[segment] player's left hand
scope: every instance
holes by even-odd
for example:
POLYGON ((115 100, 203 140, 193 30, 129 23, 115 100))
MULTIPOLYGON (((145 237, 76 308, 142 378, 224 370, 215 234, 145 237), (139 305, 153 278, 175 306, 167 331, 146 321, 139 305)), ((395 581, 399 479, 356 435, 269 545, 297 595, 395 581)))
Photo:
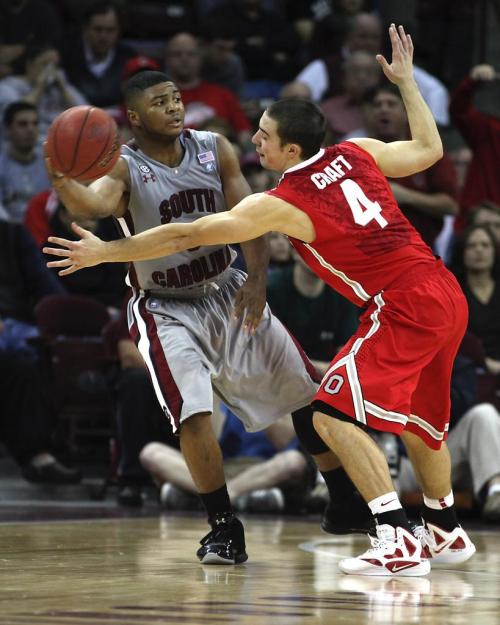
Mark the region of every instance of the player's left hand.
POLYGON ((259 280, 247 278, 246 282, 240 287, 235 296, 234 317, 239 320, 244 314, 244 322, 243 326, 250 334, 254 334, 260 322, 266 303, 266 285, 265 280, 259 280))
POLYGON ((47 254, 59 257, 65 257, 61 260, 47 262, 47 267, 58 268, 64 268, 57 273, 61 276, 68 275, 86 267, 97 265, 105 261, 105 257, 104 253, 105 243, 91 232, 73 222, 71 225, 74 232, 82 238, 78 241, 73 241, 58 237, 50 236, 47 242, 61 246, 60 248, 44 247, 42 251, 47 254))

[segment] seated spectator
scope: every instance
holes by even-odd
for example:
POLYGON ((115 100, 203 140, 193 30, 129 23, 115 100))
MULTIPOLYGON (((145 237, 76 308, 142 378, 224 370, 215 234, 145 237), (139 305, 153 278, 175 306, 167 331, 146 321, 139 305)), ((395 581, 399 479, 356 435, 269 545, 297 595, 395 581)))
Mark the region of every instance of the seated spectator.
POLYGON ((202 32, 203 62, 200 75, 208 82, 217 84, 228 89, 239 99, 244 98, 245 82, 245 69, 241 59, 235 52, 236 40, 231 23, 213 22, 202 32))
MULTIPOLYGON (((429 246, 433 247, 435 239, 442 229, 444 215, 456 215, 459 206, 456 200, 457 188, 456 173, 450 158, 445 152, 442 159, 426 170, 405 178, 389 179, 391 189, 402 211, 429 246)), ((408 117, 399 91, 394 85, 387 83, 376 88, 368 93, 366 109, 371 132, 367 136, 386 142, 408 139, 408 117)))
MULTIPOLYGON (((239 419, 227 409, 223 409, 225 418, 220 437, 220 443, 224 459, 224 469, 227 476, 227 487, 231 501, 237 510, 247 512, 280 512, 287 507, 295 511, 305 502, 305 496, 311 481, 311 470, 303 453, 299 449, 290 417, 274 423, 263 432, 247 433, 239 419)), ((151 474, 161 489, 161 502, 167 509, 178 509, 196 506, 197 499, 196 488, 180 451, 158 442, 153 442, 146 446, 140 454, 141 463, 151 474), (188 492, 192 497, 185 497, 188 492)))
POLYGON ((234 94, 226 88, 203 80, 201 76, 202 53, 198 40, 192 35, 188 33, 180 33, 169 40, 166 51, 165 60, 166 72, 179 88, 185 109, 185 126, 198 129, 206 121, 214 117, 218 117, 228 122, 236 136, 239 145, 245 151, 254 151, 254 147, 251 143, 251 125, 234 94))
POLYGON ((0 420, 0 438, 21 468, 23 476, 30 481, 56 483, 73 483, 81 480, 79 471, 67 468, 57 461, 50 451, 52 434, 55 425, 44 382, 38 365, 36 352, 28 341, 38 335, 33 316, 33 307, 43 296, 64 291, 45 266, 42 256, 31 238, 22 225, 0 220, 0 382, 2 397, 2 408, 0 420))
POLYGON ((143 503, 143 487, 150 482, 150 477, 139 461, 139 456, 144 447, 153 441, 159 441, 175 448, 179 449, 179 438, 174 436, 170 423, 163 412, 155 395, 151 380, 143 359, 137 347, 130 337, 127 324, 126 312, 123 307, 120 317, 108 325, 104 333, 109 351, 118 357, 119 368, 114 385, 116 409, 116 432, 118 452, 118 491, 117 500, 120 505, 138 507, 143 503))
POLYGON ((81 35, 77 41, 69 41, 63 58, 64 66, 70 82, 80 90, 91 104, 105 108, 119 106, 123 99, 121 88, 125 63, 132 57, 136 56, 134 50, 119 41, 120 33, 120 24, 118 11, 114 2, 98 1, 89 5, 84 13, 81 29, 81 35))
POLYGON ((469 312, 468 331, 480 339, 483 345, 486 356, 485 361, 488 371, 494 375, 500 375, 500 261, 497 243, 494 236, 488 227, 484 225, 473 225, 457 237, 454 246, 451 267, 461 285, 469 306, 469 312))
POLYGON ((497 247, 500 245, 500 205, 494 203, 488 200, 484 200, 471 208, 469 212, 469 225, 482 225, 488 227, 495 238, 497 247))
POLYGON ((288 267, 292 267, 294 263, 292 256, 292 249, 286 235, 278 232, 272 232, 268 234, 269 250, 270 256, 268 272, 269 274, 278 269, 284 269, 288 267))
POLYGON ((19 76, 10 76, 0 81, 0 110, 3 112, 8 104, 21 100, 31 103, 37 107, 39 118, 40 141, 44 140, 50 125, 58 115, 69 107, 86 104, 86 99, 74 86, 69 83, 63 70, 59 67, 60 61, 59 53, 56 49, 46 46, 28 48, 24 57, 24 74, 19 76))
POLYGON ((14 102, 7 107, 4 113, 3 122, 7 141, 4 152, 0 152, 0 216, 14 222, 22 222, 29 202, 35 194, 49 187, 49 182, 42 154, 38 144, 38 115, 36 107, 32 104, 25 102, 14 102))
MULTIPOLYGON (((455 491, 464 489, 473 493, 475 500, 481 505, 483 520, 500 522, 500 415, 494 406, 488 403, 478 403, 476 393, 477 380, 474 365, 471 360, 459 354, 456 359, 453 370, 451 392, 451 411, 450 430, 447 443, 451 458, 452 476, 452 484, 455 491)), ((402 493, 420 490, 409 459, 404 456, 401 460, 399 486, 402 493)))
POLYGON ((279 96, 281 99, 288 98, 294 98, 310 100, 312 99, 312 95, 311 90, 308 85, 304 83, 293 81, 283 86, 280 92, 279 96))
POLYGON ((236 51, 242 60, 247 74, 246 78, 250 83, 260 83, 258 89, 260 97, 275 96, 270 83, 267 87, 271 91, 266 92, 266 86, 265 82, 274 83, 284 83, 290 80, 294 73, 296 66, 296 56, 300 46, 300 39, 289 22, 277 12, 265 8, 262 0, 238 0, 224 2, 221 6, 214 9, 206 18, 208 22, 230 24, 237 42, 236 51))
POLYGON ((269 276, 267 292, 268 302, 273 312, 297 340, 320 373, 324 375, 329 367, 332 356, 347 342, 357 328, 359 309, 328 286, 314 274, 296 252, 292 251, 294 262, 292 266, 274 270, 269 276))
MULTIPOLYGON (((14 0, 0 2, 0 61, 12 66, 25 52, 27 46, 36 46, 47 44, 57 48, 61 43, 62 26, 60 17, 52 2, 45 0, 14 0)), ((6 75, 13 72, 8 71, 6 75)))
POLYGON ((355 51, 343 62, 342 71, 343 90, 341 94, 324 100, 321 106, 332 133, 332 142, 337 141, 346 134, 360 127, 363 123, 362 100, 367 91, 374 88, 380 82, 382 75, 380 66, 374 56, 362 51, 355 51))
POLYGON ((466 223, 468 211, 475 205, 484 200, 489 200, 500 206, 500 185, 498 181, 498 169, 497 165, 500 159, 500 115, 486 114, 477 109, 474 104, 474 97, 481 87, 492 84, 499 76, 493 66, 482 64, 472 68, 469 76, 463 80, 452 94, 450 105, 450 113, 452 122, 460 132, 472 151, 472 160, 469 166, 466 178, 460 199, 460 213, 455 224, 458 230, 463 229, 466 223))
MULTIPOLYGON (((382 52, 382 36, 383 32, 381 20, 376 14, 366 13, 358 13, 348 21, 349 25, 340 53, 334 53, 329 56, 316 59, 312 61, 296 76, 295 81, 307 84, 311 90, 313 101, 320 102, 327 97, 338 94, 341 89, 341 71, 342 63, 355 51, 362 50, 374 55, 382 52)), ((448 102, 448 94, 446 89, 440 81, 415 64, 413 70, 415 80, 424 99, 432 112, 437 124, 445 126, 449 125, 448 102)))
MULTIPOLYGON (((48 236, 54 236, 77 241, 77 237, 71 227, 71 223, 75 222, 89 230, 104 240, 111 240, 119 238, 115 224, 112 218, 108 218, 96 220, 88 219, 75 219, 59 200, 54 190, 46 190, 33 198, 29 204, 25 218, 25 225, 31 233, 40 249, 46 244, 48 236)), ((69 294, 89 296, 104 304, 112 317, 118 315, 126 289, 125 278, 127 266, 123 263, 112 263, 88 268, 83 272, 79 272, 60 279, 69 294)), ((58 273, 54 269, 54 275, 59 279, 58 273)))

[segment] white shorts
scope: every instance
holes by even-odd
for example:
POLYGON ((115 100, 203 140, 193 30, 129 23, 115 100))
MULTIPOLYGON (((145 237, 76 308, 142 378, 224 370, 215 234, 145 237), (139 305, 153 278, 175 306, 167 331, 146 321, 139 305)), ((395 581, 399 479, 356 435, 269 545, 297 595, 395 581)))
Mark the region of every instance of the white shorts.
POLYGON ((207 287, 207 295, 193 299, 177 299, 146 295, 135 292, 128 305, 129 329, 148 367, 158 400, 171 421, 175 432, 183 421, 193 414, 211 412, 213 408, 212 389, 242 421, 247 431, 257 431, 263 429, 280 417, 310 403, 317 390, 319 380, 313 367, 301 349, 267 305, 255 334, 251 335, 243 329, 243 319, 233 319, 234 295, 247 278, 243 272, 231 268, 226 283, 207 287))

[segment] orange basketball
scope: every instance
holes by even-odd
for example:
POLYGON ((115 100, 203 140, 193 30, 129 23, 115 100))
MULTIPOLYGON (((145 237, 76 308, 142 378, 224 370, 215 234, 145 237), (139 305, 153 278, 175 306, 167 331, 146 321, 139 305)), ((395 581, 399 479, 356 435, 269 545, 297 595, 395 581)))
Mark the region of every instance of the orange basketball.
POLYGON ((49 129, 45 149, 55 169, 69 177, 84 181, 98 178, 109 172, 115 166, 120 154, 120 143, 116 123, 104 110, 89 105, 82 105, 67 109, 54 120, 49 129))

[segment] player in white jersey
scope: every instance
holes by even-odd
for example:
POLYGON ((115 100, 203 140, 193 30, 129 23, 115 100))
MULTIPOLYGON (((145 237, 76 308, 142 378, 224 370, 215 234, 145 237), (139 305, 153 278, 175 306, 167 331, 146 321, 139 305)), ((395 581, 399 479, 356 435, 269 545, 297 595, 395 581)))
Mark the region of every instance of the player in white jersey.
MULTIPOLYGON (((238 563, 247 560, 243 528, 232 510, 225 482, 220 448, 211 427, 212 388, 241 419, 247 430, 259 430, 286 413, 291 413, 302 440, 301 426, 307 422, 306 447, 314 455, 329 450, 313 430, 310 403, 316 391, 319 380, 305 355, 270 311, 265 301, 265 279, 268 257, 265 239, 259 238, 242 245, 249 276, 231 268, 234 252, 226 245, 195 248, 172 256, 131 263, 128 279, 134 291, 128 307, 130 331, 148 367, 158 399, 180 437, 181 448, 208 515, 212 530, 202 541, 198 556, 203 563, 238 563)), ((62 202, 76 216, 95 218, 114 215, 126 237, 169 222, 191 222, 205 215, 230 209, 251 192, 229 143, 223 136, 183 129, 184 108, 177 87, 161 72, 143 72, 131 78, 125 86, 126 105, 136 144, 133 148, 125 146, 117 164, 110 173, 86 187, 48 168, 62 202)))

